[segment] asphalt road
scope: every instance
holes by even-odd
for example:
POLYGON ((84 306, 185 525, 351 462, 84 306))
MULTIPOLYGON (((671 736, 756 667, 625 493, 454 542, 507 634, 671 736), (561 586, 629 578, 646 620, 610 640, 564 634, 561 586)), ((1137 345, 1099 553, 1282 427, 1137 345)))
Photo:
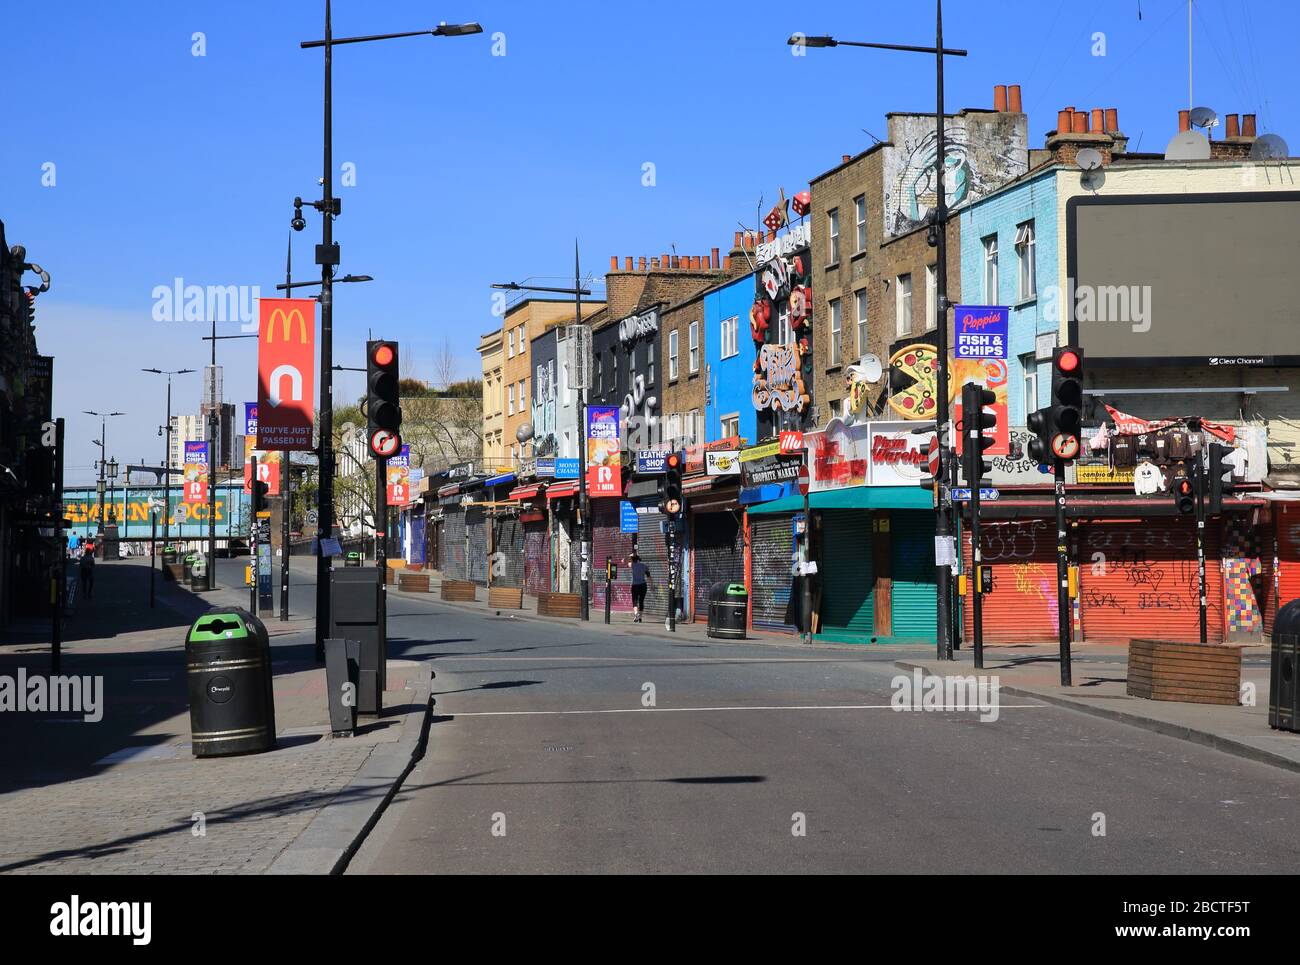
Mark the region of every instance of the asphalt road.
POLYGON ((1294 872, 1300 848, 1293 830, 1300 776, 1142 730, 1018 698, 1004 698, 998 720, 983 723, 974 711, 898 712, 889 707, 898 650, 835 651, 766 644, 674 641, 577 625, 495 617, 391 594, 389 654, 430 659, 437 670, 435 718, 426 755, 355 857, 349 873, 943 872, 1244 873, 1294 872), (647 685, 653 685, 654 707, 644 706, 647 685))

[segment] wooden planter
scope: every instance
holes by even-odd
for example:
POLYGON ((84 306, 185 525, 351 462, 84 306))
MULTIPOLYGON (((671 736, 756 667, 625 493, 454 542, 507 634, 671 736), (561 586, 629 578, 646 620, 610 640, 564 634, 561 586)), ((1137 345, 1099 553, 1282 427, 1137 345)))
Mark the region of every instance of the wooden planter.
POLYGON ((168 580, 179 583, 183 581, 183 564, 177 563, 175 564, 164 564, 163 568, 164 572, 164 580, 168 580))
POLYGON ((444 580, 441 585, 441 600, 450 601, 472 602, 476 600, 476 586, 473 582, 464 581, 444 580))
POLYGON ((537 611, 539 615, 569 618, 580 618, 581 596, 578 594, 549 592, 545 592, 538 595, 538 607, 537 611))
POLYGON ((490 607, 500 609, 523 609, 523 593, 522 588, 517 588, 497 586, 491 586, 489 590, 489 597, 488 602, 490 607))
POLYGON ((1128 658, 1127 691, 1129 695, 1158 700, 1234 705, 1239 703, 1241 668, 1241 649, 1231 646, 1169 642, 1149 639, 1131 640, 1128 658))
POLYGON ((429 578, 426 573, 406 572, 399 572, 398 577, 398 587, 400 591, 429 593, 429 578))

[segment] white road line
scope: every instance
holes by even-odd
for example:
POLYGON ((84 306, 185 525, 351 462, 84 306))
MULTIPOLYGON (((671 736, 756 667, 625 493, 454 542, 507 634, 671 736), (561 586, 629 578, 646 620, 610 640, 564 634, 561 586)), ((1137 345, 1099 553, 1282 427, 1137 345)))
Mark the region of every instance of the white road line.
MULTIPOLYGON (((435 709, 435 713, 441 716, 464 717, 551 716, 576 715, 662 713, 744 711, 863 710, 889 709, 904 712, 890 704, 872 705, 861 704, 857 705, 797 705, 688 707, 674 708, 628 708, 606 709, 463 712, 435 709)), ((940 708, 926 708, 926 712, 980 712, 981 708, 974 706, 947 706, 940 708)), ((998 707, 999 711, 1007 709, 1050 709, 1050 705, 1044 704, 1010 705, 1003 704, 998 707)))
POLYGON ((850 658, 750 658, 721 656, 714 658, 657 658, 582 656, 484 656, 451 654, 441 655, 435 652, 429 655, 443 661, 459 660, 484 661, 596 661, 644 663, 847 663, 887 664, 887 660, 874 661, 850 658))

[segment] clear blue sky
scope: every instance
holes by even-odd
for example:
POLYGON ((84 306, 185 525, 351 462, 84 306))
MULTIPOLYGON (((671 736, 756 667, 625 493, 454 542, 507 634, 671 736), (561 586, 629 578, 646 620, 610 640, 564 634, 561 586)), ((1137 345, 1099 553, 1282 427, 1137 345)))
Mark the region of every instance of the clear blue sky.
MULTIPOLYGON (((813 13, 782 2, 494 3, 335 0, 335 31, 340 36, 400 31, 477 18, 486 33, 465 39, 419 38, 339 48, 335 58, 335 165, 356 164, 356 187, 341 187, 343 272, 372 273, 377 281, 337 290, 336 361, 360 366, 366 330, 400 339, 417 376, 434 377, 434 354, 444 338, 458 357, 460 376, 478 373, 477 335, 494 327, 490 282, 571 273, 573 238, 582 238, 584 269, 603 274, 611 254, 701 253, 729 243, 738 220, 753 224, 758 198, 792 193, 839 160, 884 136, 886 111, 933 109, 933 63, 920 55, 839 48, 794 58, 784 41, 792 31, 901 43, 933 42, 933 2, 818 2, 813 13), (656 164, 657 186, 640 184, 644 162, 656 164), (505 34, 506 56, 492 56, 494 32, 505 34)), ((92 3, 46 0, 38 8, 4 0, 0 66, 11 106, 0 142, 0 220, 53 277, 53 289, 37 303, 40 349, 56 356, 56 409, 69 419, 68 481, 88 481, 99 425, 79 410, 121 408, 108 442, 120 461, 159 460, 164 384, 139 367, 200 368, 207 358, 206 324, 153 321, 151 290, 180 276, 187 284, 272 286, 282 280, 292 196, 315 197, 321 159, 322 53, 297 46, 322 34, 323 0, 92 3), (206 36, 206 57, 190 54, 196 30, 206 36), (40 183, 45 162, 56 164, 56 186, 40 183)), ((1162 150, 1187 99, 1186 0, 947 0, 945 43, 972 51, 948 64, 947 108, 991 106, 994 83, 1022 83, 1033 145, 1040 145, 1061 106, 1118 108, 1122 128, 1144 150, 1162 150), (1093 56, 1095 32, 1105 33, 1105 56, 1093 56)), ((1199 0, 1195 17, 1195 100, 1225 113, 1255 111, 1262 127, 1297 142, 1292 61, 1300 4, 1278 0, 1199 0)), ((227 401, 243 402, 255 392, 254 342, 223 342, 227 401)), ((320 225, 314 211, 295 241, 295 273, 307 278, 320 225)), ((199 376, 177 383, 177 411, 197 410, 199 376)), ((348 375, 337 387, 340 398, 359 395, 361 379, 348 375)))

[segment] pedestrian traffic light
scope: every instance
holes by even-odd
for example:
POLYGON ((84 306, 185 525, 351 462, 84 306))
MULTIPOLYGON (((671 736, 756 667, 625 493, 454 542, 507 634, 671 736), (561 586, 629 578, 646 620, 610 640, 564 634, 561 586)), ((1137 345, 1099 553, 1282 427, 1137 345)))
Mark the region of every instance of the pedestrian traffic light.
POLYGON ((1196 507, 1196 487, 1192 477, 1188 473, 1185 464, 1180 464, 1174 471, 1170 488, 1177 508, 1180 514, 1190 514, 1194 512, 1196 507))
POLYGON ((995 403, 996 397, 992 391, 977 383, 965 383, 962 389, 962 435, 963 439, 962 470, 968 487, 979 487, 993 467, 983 457, 984 451, 994 444, 995 439, 985 434, 984 429, 996 427, 997 416, 985 409, 995 403))
POLYGON ((1233 448, 1216 442, 1211 442, 1208 447, 1208 487, 1209 491, 1208 512, 1212 514, 1222 513, 1222 497, 1236 491, 1232 476, 1233 467, 1225 463, 1225 457, 1233 452, 1233 448))
POLYGON ((399 432, 402 416, 399 397, 399 368, 398 343, 389 341, 375 340, 367 342, 367 387, 366 414, 368 422, 367 439, 372 458, 389 458, 398 455, 402 444, 399 432))
POLYGON ((664 461, 665 472, 660 482, 660 494, 659 511, 670 520, 675 521, 683 510, 682 487, 682 472, 684 460, 680 452, 675 451, 667 454, 664 461))

